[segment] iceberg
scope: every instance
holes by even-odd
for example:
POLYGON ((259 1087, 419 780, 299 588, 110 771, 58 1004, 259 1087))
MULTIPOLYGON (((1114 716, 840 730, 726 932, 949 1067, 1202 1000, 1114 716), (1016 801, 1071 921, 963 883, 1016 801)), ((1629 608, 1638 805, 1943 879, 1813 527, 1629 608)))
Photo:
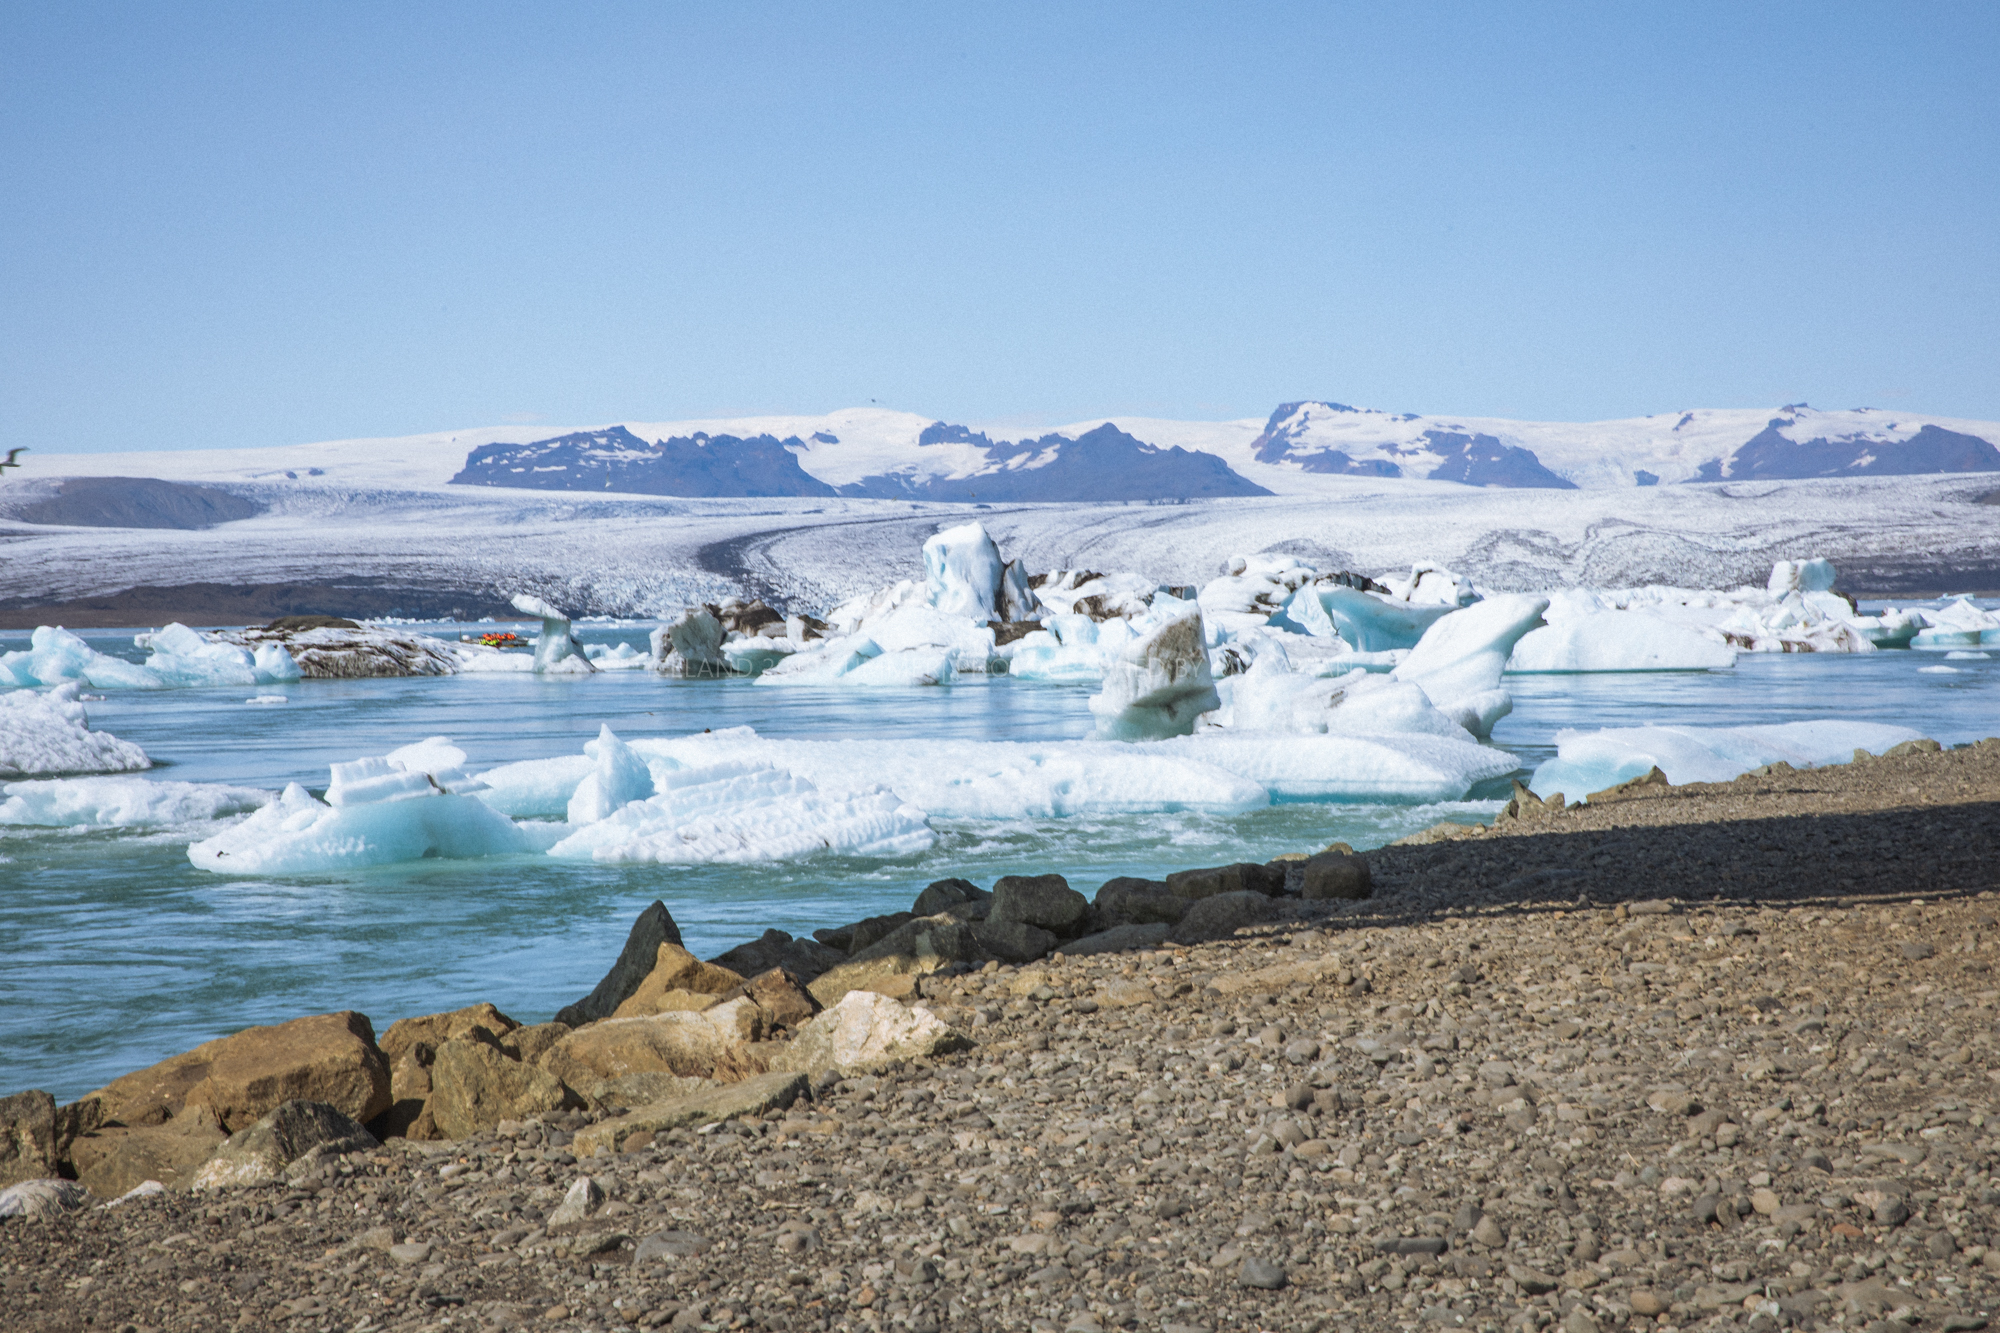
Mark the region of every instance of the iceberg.
POLYGON ((1359 651, 1376 652, 1413 648, 1433 623, 1457 609, 1456 603, 1413 604, 1339 584, 1312 583, 1300 587, 1269 622, 1273 627, 1318 638, 1338 637, 1359 651))
POLYGON ((593 766, 566 803, 565 814, 570 824, 586 824, 605 819, 629 803, 652 797, 656 784, 646 762, 615 735, 607 724, 601 724, 599 736, 584 746, 585 754, 593 760, 593 766))
POLYGON ((1098 719, 1098 734, 1113 740, 1154 739, 1191 734, 1198 716, 1220 706, 1205 643, 1200 605, 1176 602, 1150 611, 1144 622, 1132 626, 1138 633, 1107 666, 1099 693, 1090 697, 1089 706, 1098 719))
POLYGON ((1020 679, 1072 682, 1098 682, 1119 653, 1137 636, 1130 622, 1123 618, 1095 619, 1082 613, 1063 613, 1044 616, 1041 629, 1032 631, 1001 650, 1007 655, 1009 675, 1020 679))
POLYGON ((1803 769, 1850 761, 1856 749, 1879 753, 1899 743, 1919 738, 1919 732, 1886 724, 1833 720, 1728 727, 1650 726, 1592 731, 1563 730, 1557 734, 1557 756, 1537 767, 1529 787, 1543 799, 1559 791, 1574 800, 1644 775, 1657 765, 1672 784, 1728 781, 1755 768, 1781 761, 1803 769))
POLYGON ((142 747, 107 733, 90 730, 84 705, 79 700, 80 685, 73 681, 40 694, 26 689, 0 693, 0 779, 40 775, 132 772, 152 767, 142 747))
POLYGON ((1544 626, 1530 630, 1514 647, 1506 670, 1517 673, 1564 673, 1724 669, 1734 666, 1737 652, 1720 639, 1645 611, 1615 609, 1589 590, 1568 589, 1550 593, 1544 626))
POLYGON ((938 531, 922 544, 927 603, 941 612, 982 623, 996 617, 1006 568, 998 548, 981 523, 977 521, 938 531))
POLYGON ((1926 624, 1909 642, 1914 649, 1969 649, 2000 644, 2000 617, 1982 610, 1965 594, 1952 599, 1940 610, 1922 613, 1926 624))
POLYGON ((189 847, 188 858, 197 868, 225 874, 298 874, 361 869, 427 858, 462 859, 534 850, 532 840, 511 821, 473 796, 442 793, 395 792, 380 800, 337 807, 318 801, 294 782, 274 801, 235 825, 189 847))
POLYGON ((1290 671, 1279 648, 1259 656, 1247 671, 1216 682, 1223 706, 1201 718, 1201 729, 1300 735, 1329 733, 1367 735, 1404 734, 1442 736, 1470 743, 1473 739, 1468 730, 1436 708, 1421 686, 1360 668, 1334 678, 1290 671))
POLYGON ((197 686, 250 686, 288 683, 300 680, 303 673, 283 645, 263 644, 255 652, 233 643, 210 640, 177 622, 160 630, 134 637, 136 645, 152 649, 147 662, 142 666, 93 650, 82 638, 60 627, 42 626, 32 632, 29 649, 0 655, 0 685, 34 686, 81 682, 100 689, 148 689, 197 686))
POLYGON ((1211 632, 1223 637, 1241 630, 1260 628, 1288 605, 1297 591, 1312 581, 1317 571, 1290 555, 1235 556, 1228 561, 1225 574, 1202 587, 1195 599, 1211 632))
POLYGON ((1390 673, 1390 678, 1419 685, 1437 709, 1478 738, 1488 737, 1495 722, 1512 710, 1511 697, 1499 686, 1502 674, 1517 643, 1539 622, 1550 601, 1544 597, 1512 594, 1476 602, 1439 619, 1424 634, 1407 658, 1390 673))
POLYGON ((255 811, 275 799, 271 792, 227 785, 164 781, 132 777, 91 777, 83 778, 12 782, 0 786, 0 825, 118 828, 175 825, 217 820, 255 811))
POLYGON ((511 597, 511 604, 522 614, 539 618, 541 622, 540 634, 536 644, 532 668, 535 673, 560 675, 589 674, 596 670, 573 635, 570 617, 544 600, 522 592, 511 597))
POLYGON ((651 654, 656 670, 665 675, 683 678, 711 678, 728 676, 737 672, 722 651, 724 628, 714 611, 706 607, 690 607, 671 624, 655 628, 650 634, 651 654))
POLYGON ((550 856, 612 861, 677 863, 770 861, 828 853, 869 856, 896 856, 926 851, 936 840, 924 814, 881 786, 826 795, 808 780, 778 767, 749 761, 726 761, 711 765, 671 768, 662 773, 659 792, 631 802, 575 831, 549 848, 550 856))

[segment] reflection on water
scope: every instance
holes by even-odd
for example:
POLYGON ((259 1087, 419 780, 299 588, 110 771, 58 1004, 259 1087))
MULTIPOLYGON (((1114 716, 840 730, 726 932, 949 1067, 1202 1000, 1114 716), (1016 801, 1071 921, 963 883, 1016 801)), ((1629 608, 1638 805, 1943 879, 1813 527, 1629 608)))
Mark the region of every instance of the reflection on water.
MULTIPOLYGON (((826 859, 771 866, 623 866, 513 857, 272 880, 223 879, 192 869, 184 855, 192 831, 0 830, 0 1090, 44 1087, 67 1099, 130 1069, 244 1025, 351 1006, 387 1022, 487 998, 524 1022, 542 1019, 591 988, 614 956, 633 917, 655 897, 666 900, 694 950, 710 954, 773 926, 796 933, 906 906, 929 880, 958 873, 985 883, 1003 873, 1061 870, 1087 893, 1106 877, 1269 856, 1341 840, 1372 847, 1444 818, 1491 817, 1489 799, 1447 807, 1296 804, 1228 816, 1195 813, 990 822, 944 821, 934 850, 902 860, 826 859)), ((626 738, 747 724, 770 736, 1046 740, 1085 736, 1088 688, 974 679, 947 690, 837 691, 662 680, 642 671, 549 681, 519 676, 296 683, 282 707, 246 707, 249 688, 118 694, 91 706, 93 724, 143 744, 171 778, 276 787, 289 780, 322 788, 327 764, 434 735, 449 735, 480 766, 578 751, 605 721, 626 738)), ((1556 730, 1659 722, 1738 723, 1843 716, 1910 725, 1952 743, 2000 730, 2000 673, 1991 662, 1959 661, 1957 675, 1918 675, 1937 656, 1885 652, 1868 657, 1746 657, 1733 673, 1509 677, 1517 707, 1494 737, 1530 766, 1552 753, 1556 730)), ((588 629, 586 639, 644 643, 645 628, 588 629)), ((136 657, 126 636, 90 635, 94 647, 136 657)))

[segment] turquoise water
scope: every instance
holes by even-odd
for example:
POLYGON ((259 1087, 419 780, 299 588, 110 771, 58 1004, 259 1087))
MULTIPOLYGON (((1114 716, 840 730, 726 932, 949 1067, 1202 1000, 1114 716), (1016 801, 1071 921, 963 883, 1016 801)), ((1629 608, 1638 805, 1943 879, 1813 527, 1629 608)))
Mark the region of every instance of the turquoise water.
MULTIPOLYGON (((796 933, 906 906, 926 882, 955 873, 985 883, 1003 873, 1059 870, 1087 893, 1106 877, 1269 856, 1341 840, 1372 847, 1451 815, 1469 819, 1498 809, 1493 799, 1445 807, 1291 804, 1235 815, 1186 813, 991 822, 939 821, 940 843, 924 855, 897 859, 827 858, 785 864, 682 867, 595 864, 526 856, 281 878, 218 878, 187 863, 191 830, 94 831, 0 828, 0 1093, 39 1086, 67 1099, 119 1074, 239 1027, 337 1008, 359 1008, 377 1023, 489 999, 521 1021, 542 1020, 595 985, 642 907, 663 898, 696 952, 713 953, 774 926, 796 933)), ((250 688, 115 694, 91 706, 92 725, 140 743, 161 764, 152 777, 275 788, 290 780, 323 788, 328 764, 442 733, 469 751, 473 767, 575 752, 606 722, 625 738, 749 724, 769 736, 1049 741, 1089 734, 1088 687, 973 679, 948 689, 832 692, 665 680, 641 670, 554 681, 515 675, 291 684, 285 706, 245 707, 250 688)), ((1902 723, 1952 743, 2000 731, 2000 663, 1896 652, 1857 657, 1745 657, 1734 672, 1509 677, 1517 707, 1493 738, 1529 767, 1552 754, 1557 730, 1663 722, 1777 722, 1829 716, 1902 723), (1961 668, 1953 675, 1919 673, 1933 664, 1961 668)), ((585 639, 644 643, 645 626, 587 628, 585 639)), ((88 634, 95 647, 135 657, 128 635, 88 634)))

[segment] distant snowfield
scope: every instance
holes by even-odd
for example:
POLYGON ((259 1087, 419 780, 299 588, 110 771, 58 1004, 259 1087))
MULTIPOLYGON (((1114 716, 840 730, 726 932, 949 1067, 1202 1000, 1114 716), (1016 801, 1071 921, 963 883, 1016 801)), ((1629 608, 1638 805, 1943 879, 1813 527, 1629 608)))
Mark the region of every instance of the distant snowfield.
POLYGON ((1233 553, 1287 552, 1323 567, 1377 573, 1437 559, 1499 590, 1665 583, 1708 588, 1763 581, 1775 559, 1828 555, 1850 589, 1990 589, 2000 585, 2000 506, 1974 503, 1995 485, 1989 474, 1584 490, 1484 490, 1444 483, 1321 477, 1317 495, 1151 504, 969 506, 857 500, 672 499, 346 481, 332 475, 248 482, 180 454, 129 455, 105 470, 232 483, 231 490, 269 506, 263 516, 190 531, 44 527, 0 520, 0 558, 7 572, 4 600, 20 607, 103 595, 143 585, 322 583, 337 577, 499 594, 529 589, 581 614, 659 615, 734 593, 756 593, 798 610, 819 610, 898 578, 918 575, 922 539, 973 514, 1030 570, 1077 566, 1136 571, 1162 583, 1205 583, 1233 553))

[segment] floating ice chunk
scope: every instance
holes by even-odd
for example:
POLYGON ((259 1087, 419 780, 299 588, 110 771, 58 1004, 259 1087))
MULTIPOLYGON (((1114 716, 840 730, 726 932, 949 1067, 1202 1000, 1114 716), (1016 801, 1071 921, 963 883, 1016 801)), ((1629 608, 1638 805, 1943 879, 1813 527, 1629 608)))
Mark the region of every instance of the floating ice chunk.
POLYGON ((1340 801, 1377 800, 1419 803, 1463 799, 1478 782, 1515 772, 1519 762, 1509 753, 1459 737, 1405 733, 1392 735, 1338 734, 1295 736, 1275 745, 1268 736, 1209 732, 1145 747, 1135 759, 1155 751, 1213 765, 1263 786, 1274 801, 1340 801))
POLYGON ((467 753, 444 736, 435 736, 389 752, 384 758, 391 767, 410 773, 428 776, 437 787, 448 792, 460 794, 480 789, 481 781, 464 770, 467 753))
POLYGON ((169 686, 250 685, 270 682, 260 681, 255 660, 251 652, 235 644, 209 642, 184 624, 172 623, 152 635, 150 642, 152 652, 145 666, 169 686))
POLYGON ((574 754, 510 763, 483 771, 478 777, 483 786, 477 793, 478 798, 496 811, 518 818, 564 818, 570 799, 584 780, 595 770, 596 760, 588 755, 574 754))
POLYGON ((1080 614, 1099 621, 1143 615, 1161 593, 1159 586, 1152 580, 1131 572, 1100 573, 1095 571, 1071 569, 1051 572, 1033 592, 1045 619, 1051 615, 1080 614))
POLYGON ((673 623, 653 629, 650 638, 652 657, 660 674, 683 678, 711 678, 731 675, 736 670, 722 652, 724 629, 718 617, 706 607, 690 607, 673 623))
POLYGON ((246 820, 188 847, 189 861, 200 869, 233 874, 295 874, 357 869, 431 858, 460 859, 534 850, 534 841, 504 816, 475 798, 433 791, 431 795, 335 807, 316 801, 300 786, 291 783, 276 801, 256 811, 246 820))
POLYGON ((950 684, 955 673, 953 650, 943 646, 923 646, 887 652, 870 636, 857 634, 823 641, 822 646, 795 653, 757 677, 759 685, 933 686, 950 684))
POLYGON ((1137 637, 1129 621, 1120 617, 1098 621, 1083 613, 1065 613, 1044 617, 1042 630, 1033 631, 1001 650, 1009 661, 1009 674, 1020 679, 1051 681, 1098 681, 1122 648, 1137 637))
POLYGON ((81 685, 73 681, 40 694, 25 690, 0 693, 0 779, 46 774, 131 772, 151 767, 151 762, 141 747, 110 734, 89 730, 86 712, 78 697, 81 685))
POLYGON ((1202 612, 1197 604, 1174 602, 1149 612, 1143 623, 1133 627, 1140 632, 1107 667, 1100 692, 1089 699, 1089 708, 1098 718, 1098 734, 1111 739, 1153 739, 1190 734, 1199 715, 1220 706, 1204 640, 1202 612))
POLYGON ((533 660, 533 670, 538 674, 590 674, 595 669, 573 636, 570 617, 541 598, 523 593, 512 596, 512 605, 523 614, 540 618, 541 626, 533 660))
POLYGON ((1538 623, 1549 604, 1548 598, 1516 594, 1495 597, 1467 606, 1436 621, 1391 676, 1395 679, 1418 684, 1438 709, 1481 739, 1489 735, 1493 724, 1511 708, 1511 698, 1500 687, 1501 675, 1518 641, 1538 623))
POLYGON ((585 645, 585 656, 600 670, 634 670, 649 666, 649 657, 628 643, 622 642, 614 645, 596 644, 585 645))
POLYGON ((100 689, 161 688, 166 682, 147 668, 96 651, 77 635, 57 626, 40 626, 31 633, 30 648, 0 655, 0 686, 53 686, 75 681, 100 689))
POLYGON ((1332 679, 1289 671, 1277 653, 1259 657, 1249 671, 1222 679, 1216 686, 1224 706, 1202 717, 1203 734, 1215 729, 1288 734, 1413 734, 1442 736, 1469 743, 1472 739, 1464 727, 1438 710, 1420 686, 1360 669, 1332 679))
POLYGON ((512 652, 474 644, 449 645, 455 656, 455 670, 460 673, 473 674, 531 673, 534 669, 534 656, 524 652, 512 652))
POLYGON ((1792 591, 1813 592, 1828 592, 1835 586, 1837 571, 1831 562, 1824 558, 1815 558, 1797 562, 1783 560, 1776 562, 1767 582, 1767 591, 1775 598, 1792 591))
POLYGON ((914 650, 944 649, 949 651, 955 670, 977 672, 986 671, 995 651, 995 634, 987 623, 976 623, 956 614, 921 606, 904 606, 866 626, 866 635, 886 653, 914 650))
POLYGON ((1317 637, 1337 636, 1359 650, 1373 652, 1413 648, 1433 623, 1456 609, 1456 603, 1413 604, 1344 586, 1313 584, 1299 589, 1271 624, 1317 637))
POLYGON ((1442 565, 1431 562, 1418 562, 1412 565, 1408 579, 1385 575, 1378 581, 1390 590, 1389 596, 1396 600, 1412 604, 1440 604, 1450 607, 1470 606, 1479 597, 1469 579, 1459 575, 1442 565))
POLYGON ((1724 669, 1734 666, 1737 652, 1722 641, 1643 611, 1618 611, 1583 605, 1575 594, 1556 593, 1545 615, 1548 624, 1528 631, 1515 646, 1506 670, 1523 673, 1562 673, 1724 669))
POLYGON ((768 861, 833 852, 853 855, 896 856, 926 851, 936 840, 923 813, 881 786, 824 795, 811 781, 776 767, 738 760, 670 770, 661 791, 574 832, 550 848, 550 855, 600 860, 680 863, 768 861))
POLYGON ((1020 560, 1015 560, 1004 564, 995 608, 998 619, 1008 622, 1021 622, 1036 618, 1043 609, 1020 560))
POLYGON ((996 544, 979 522, 972 522, 939 531, 922 544, 927 603, 938 611, 983 623, 997 617, 1005 567, 996 544))
POLYGON ((282 705, 288 703, 288 697, 281 694, 260 694, 245 700, 246 705, 263 706, 269 706, 282 705))
POLYGON ((1922 649, 1978 648, 1983 645, 2000 645, 2000 617, 1982 610, 1967 596, 1961 595, 1950 600, 1939 610, 1921 613, 1928 625, 1911 639, 1911 648, 1922 649))
POLYGON ((429 774, 420 770, 407 770, 391 763, 385 758, 363 758, 347 762, 337 762, 330 765, 331 781, 326 793, 326 803, 333 807, 358 806, 433 796, 441 791, 429 774))
POLYGON ((1976 651, 1955 650, 1945 653, 1945 660, 1949 661, 1958 660, 1991 660, 1992 654, 1976 651))
POLYGON ((94 777, 86 778, 15 782, 0 785, 0 825, 135 827, 183 824, 217 819, 248 813, 269 804, 275 797, 270 792, 226 785, 163 781, 132 777, 94 777))
POLYGON ((1574 800, 1641 776, 1657 765, 1673 784, 1728 781, 1752 769, 1782 761, 1801 768, 1848 762, 1858 748, 1878 753, 1920 734, 1907 728, 1868 722, 1824 720, 1734 727, 1656 726, 1605 729, 1593 732, 1566 730, 1557 733, 1558 754, 1537 768, 1529 788, 1544 798, 1559 791, 1574 800))
POLYGON ((1920 674, 1959 674, 1961 669, 1945 665, 1934 665, 1916 668, 1920 674))
POLYGON ((804 643, 803 635, 797 640, 788 637, 780 638, 767 635, 746 635, 733 638, 722 645, 722 653, 729 667, 736 673, 756 677, 801 650, 804 643))
POLYGON ((1296 591, 1311 581, 1316 571, 1290 555, 1235 556, 1228 561, 1224 575, 1201 587, 1196 599, 1210 633, 1221 636, 1262 626, 1289 603, 1296 591))
POLYGON ((629 803, 645 799, 654 795, 655 783, 646 762, 612 732, 607 724, 601 724, 599 736, 584 746, 585 752, 593 761, 593 766, 566 804, 567 823, 583 825, 602 820, 629 803))

